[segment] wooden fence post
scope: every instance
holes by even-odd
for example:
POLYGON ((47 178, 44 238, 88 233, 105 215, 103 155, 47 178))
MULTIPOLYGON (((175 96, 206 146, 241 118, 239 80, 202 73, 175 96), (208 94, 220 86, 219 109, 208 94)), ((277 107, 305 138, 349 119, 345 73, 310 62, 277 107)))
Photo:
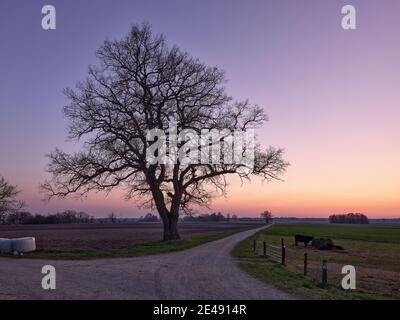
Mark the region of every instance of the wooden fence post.
POLYGON ((266 250, 267 252, 266 247, 266 242, 263 242, 263 255, 266 256, 266 250))
POLYGON ((307 274, 308 260, 308 254, 306 253, 304 253, 304 276, 308 275, 307 274))
POLYGON ((328 275, 328 271, 327 260, 323 260, 322 269, 322 284, 327 284, 328 280, 327 280, 328 275))
POLYGON ((281 251, 282 249, 281 254, 281 264, 284 265, 285 265, 286 253, 285 247, 283 244, 281 251))
POLYGON ((256 241, 254 238, 253 243, 253 250, 255 253, 256 249, 256 241))

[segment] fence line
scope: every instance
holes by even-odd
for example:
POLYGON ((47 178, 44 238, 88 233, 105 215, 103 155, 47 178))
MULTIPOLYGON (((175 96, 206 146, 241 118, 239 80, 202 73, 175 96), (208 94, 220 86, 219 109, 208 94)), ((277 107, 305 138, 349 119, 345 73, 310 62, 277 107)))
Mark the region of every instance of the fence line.
POLYGON ((290 270, 300 274, 305 278, 314 280, 323 285, 334 282, 337 283, 341 278, 341 270, 340 266, 332 261, 329 263, 324 259, 321 258, 320 262, 310 259, 308 249, 304 253, 304 258, 299 260, 298 258, 293 261, 290 258, 291 252, 298 254, 298 251, 292 249, 286 250, 283 237, 281 241, 281 246, 273 245, 261 240, 253 239, 253 250, 256 255, 265 257, 276 263, 287 266, 290 270), (328 274, 328 269, 329 271, 329 277, 328 274))

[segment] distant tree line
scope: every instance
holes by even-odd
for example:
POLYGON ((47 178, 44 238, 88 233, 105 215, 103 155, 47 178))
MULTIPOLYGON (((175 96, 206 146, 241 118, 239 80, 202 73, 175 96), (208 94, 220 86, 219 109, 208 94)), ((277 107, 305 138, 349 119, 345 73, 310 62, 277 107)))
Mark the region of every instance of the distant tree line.
POLYGON ((209 214, 203 214, 196 216, 191 215, 183 217, 182 220, 186 222, 228 222, 238 220, 237 216, 228 214, 225 217, 221 212, 215 213, 216 212, 209 214))
POLYGON ((147 213, 147 214, 138 218, 119 218, 114 214, 116 213, 111 213, 105 218, 98 218, 94 221, 97 223, 115 223, 144 222, 159 222, 159 218, 158 216, 151 213, 147 213))
POLYGON ((148 213, 144 216, 142 216, 137 220, 140 222, 157 222, 159 221, 159 217, 156 215, 151 214, 153 213, 148 213))
POLYGON ((44 215, 40 214, 32 214, 28 212, 13 212, 9 213, 3 217, 2 224, 10 224, 8 225, 17 224, 63 224, 86 223, 94 223, 94 217, 84 212, 78 212, 71 210, 65 211, 60 213, 44 215))
POLYGON ((347 214, 335 214, 330 216, 329 219, 330 223, 335 223, 354 224, 369 224, 369 221, 366 215, 359 213, 349 213, 347 214))

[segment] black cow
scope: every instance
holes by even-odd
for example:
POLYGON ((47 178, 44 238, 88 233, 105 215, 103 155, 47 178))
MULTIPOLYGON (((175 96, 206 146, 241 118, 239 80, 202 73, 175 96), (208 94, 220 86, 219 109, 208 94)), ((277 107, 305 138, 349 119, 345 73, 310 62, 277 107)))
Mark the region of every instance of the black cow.
POLYGON ((295 235, 295 244, 297 247, 298 243, 299 242, 303 242, 305 247, 306 246, 307 246, 309 242, 313 240, 314 238, 313 236, 299 235, 295 235))

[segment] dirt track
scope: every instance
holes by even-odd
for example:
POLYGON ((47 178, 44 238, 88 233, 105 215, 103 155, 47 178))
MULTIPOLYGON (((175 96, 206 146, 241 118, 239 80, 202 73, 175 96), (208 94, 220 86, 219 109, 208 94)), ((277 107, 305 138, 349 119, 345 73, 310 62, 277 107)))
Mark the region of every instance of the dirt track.
POLYGON ((254 279, 241 271, 229 253, 235 244, 261 229, 253 229, 230 236, 226 238, 183 251, 159 255, 131 258, 104 259, 85 261, 55 261, 33 260, 0 259, 0 299, 292 299, 289 295, 273 287, 254 279), (41 268, 47 264, 53 265, 57 272, 57 289, 49 291, 41 289, 41 268))

